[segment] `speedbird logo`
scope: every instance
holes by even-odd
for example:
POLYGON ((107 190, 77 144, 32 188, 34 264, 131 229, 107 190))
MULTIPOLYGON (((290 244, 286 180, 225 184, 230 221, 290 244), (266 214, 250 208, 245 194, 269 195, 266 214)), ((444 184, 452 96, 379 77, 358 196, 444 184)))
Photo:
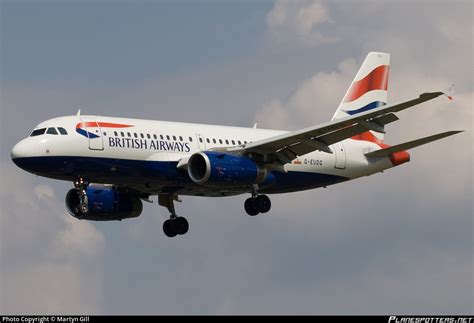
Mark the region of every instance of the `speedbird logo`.
POLYGON ((100 136, 98 135, 93 133, 84 129, 84 128, 88 129, 93 128, 126 128, 133 127, 132 125, 120 124, 104 122, 97 122, 93 121, 91 122, 81 122, 76 125, 76 132, 90 139, 98 138, 100 136))

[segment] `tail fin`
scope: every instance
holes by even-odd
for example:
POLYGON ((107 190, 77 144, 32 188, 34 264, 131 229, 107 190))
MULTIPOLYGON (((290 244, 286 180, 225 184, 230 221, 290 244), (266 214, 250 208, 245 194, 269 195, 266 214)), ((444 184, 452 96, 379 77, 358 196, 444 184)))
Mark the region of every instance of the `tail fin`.
MULTIPOLYGON (((370 110, 387 104, 388 84, 389 67, 390 59, 390 53, 369 52, 352 83, 345 95, 332 119, 335 120, 370 110)), ((383 141, 383 134, 370 131, 379 139, 383 141)))

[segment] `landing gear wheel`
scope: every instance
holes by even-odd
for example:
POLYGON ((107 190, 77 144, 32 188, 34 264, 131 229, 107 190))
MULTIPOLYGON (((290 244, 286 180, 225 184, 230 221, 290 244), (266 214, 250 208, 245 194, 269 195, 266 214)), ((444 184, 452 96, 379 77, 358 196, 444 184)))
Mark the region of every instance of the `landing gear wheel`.
POLYGON ((170 213, 170 219, 166 220, 163 224, 163 230, 166 236, 170 237, 174 237, 177 235, 183 235, 187 233, 189 229, 189 224, 185 217, 181 217, 176 215, 174 204, 174 200, 181 201, 175 195, 167 194, 160 194, 158 200, 159 205, 166 207, 170 213))
POLYGON ((271 206, 271 202, 267 195, 260 195, 255 198, 254 205, 255 209, 256 209, 261 213, 266 213, 270 210, 271 206))
POLYGON ((189 228, 189 224, 186 218, 179 216, 173 220, 175 228, 176 228, 177 234, 182 235, 186 234, 187 233, 189 228))
POLYGON ((169 237, 174 237, 178 234, 176 228, 174 221, 171 219, 167 220, 163 223, 163 230, 166 236, 169 237))
POLYGON ((89 209, 88 204, 84 203, 82 203, 81 205, 80 203, 79 209, 81 214, 86 215, 89 211, 89 209))
POLYGON ((252 198, 249 198, 245 201, 244 206, 246 213, 250 216, 256 216, 259 212, 255 206, 255 198, 251 197, 252 198))

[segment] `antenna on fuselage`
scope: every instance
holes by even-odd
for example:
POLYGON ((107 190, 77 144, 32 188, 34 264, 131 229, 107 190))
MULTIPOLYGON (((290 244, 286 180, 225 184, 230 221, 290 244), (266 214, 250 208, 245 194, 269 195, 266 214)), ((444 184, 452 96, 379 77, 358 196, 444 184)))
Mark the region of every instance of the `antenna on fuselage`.
POLYGON ((256 122, 253 127, 253 129, 256 129, 258 124, 256 122))
POLYGON ((77 114, 75 115, 80 116, 81 114, 81 109, 78 109, 77 114))

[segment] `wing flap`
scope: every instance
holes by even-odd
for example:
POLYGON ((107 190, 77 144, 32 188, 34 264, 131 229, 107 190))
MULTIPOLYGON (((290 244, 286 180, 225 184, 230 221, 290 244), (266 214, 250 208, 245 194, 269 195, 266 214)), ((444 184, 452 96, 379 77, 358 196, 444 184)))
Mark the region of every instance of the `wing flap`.
POLYGON ((386 148, 378 150, 365 154, 366 157, 373 158, 387 157, 389 155, 401 151, 406 150, 420 146, 440 139, 459 133, 464 131, 449 131, 445 132, 426 137, 407 142, 386 148))

